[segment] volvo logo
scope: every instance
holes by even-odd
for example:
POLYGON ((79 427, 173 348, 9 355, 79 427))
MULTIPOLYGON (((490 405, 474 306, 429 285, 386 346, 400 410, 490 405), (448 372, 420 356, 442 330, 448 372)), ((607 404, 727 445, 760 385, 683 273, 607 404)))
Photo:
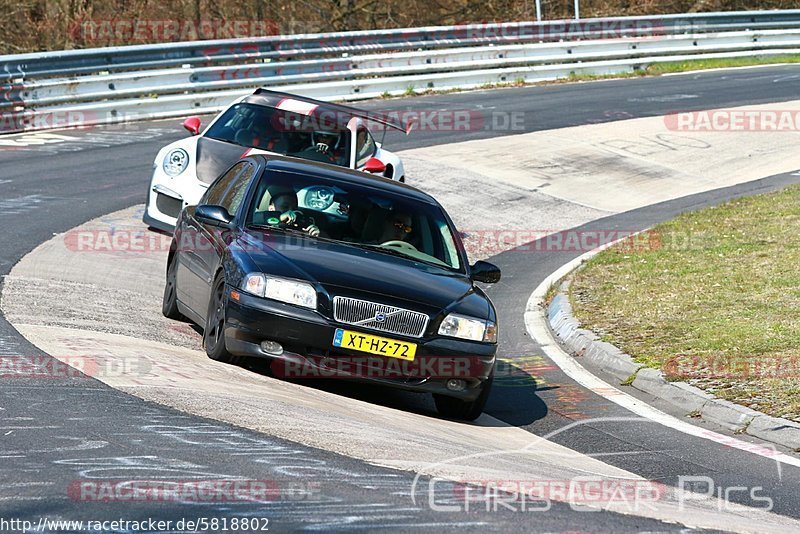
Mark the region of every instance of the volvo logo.
POLYGON ((379 313, 376 313, 374 319, 376 323, 381 323, 385 322, 387 317, 385 313, 381 312, 377 312, 379 313))

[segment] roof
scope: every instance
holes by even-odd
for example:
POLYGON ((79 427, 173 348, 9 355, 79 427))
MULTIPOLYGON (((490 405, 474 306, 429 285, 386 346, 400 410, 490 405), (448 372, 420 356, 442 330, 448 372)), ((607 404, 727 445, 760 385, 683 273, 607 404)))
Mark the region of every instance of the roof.
POLYGON ((345 105, 317 100, 309 97, 259 88, 251 95, 245 98, 245 102, 266 106, 312 117, 316 117, 330 122, 330 117, 337 117, 339 123, 342 117, 357 117, 408 133, 410 132, 412 124, 386 114, 378 112, 362 110, 345 105))
POLYGON ((440 205, 431 195, 409 185, 391 179, 346 168, 287 156, 256 154, 247 157, 265 162, 268 170, 297 173, 337 180, 360 186, 370 187, 427 203, 440 205))

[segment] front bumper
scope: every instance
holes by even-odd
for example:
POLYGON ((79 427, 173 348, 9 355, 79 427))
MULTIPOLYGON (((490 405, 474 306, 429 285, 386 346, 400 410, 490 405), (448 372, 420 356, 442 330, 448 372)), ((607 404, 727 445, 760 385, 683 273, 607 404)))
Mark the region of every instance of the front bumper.
POLYGON ((229 287, 225 334, 226 347, 231 354, 274 359, 272 373, 288 378, 333 378, 384 384, 391 387, 414 391, 441 394, 469 401, 477 398, 495 365, 496 345, 439 337, 414 339, 332 322, 318 312, 248 295, 240 291, 239 301, 231 299, 229 287), (332 342, 337 328, 416 343, 418 348, 413 362, 334 347, 332 342), (261 343, 268 340, 280 343, 284 350, 277 355, 262 351, 261 343), (446 387, 450 379, 460 379, 462 388, 454 390, 446 387))
POLYGON ((177 177, 172 178, 167 175, 157 166, 153 173, 148 192, 147 202, 143 216, 143 222, 151 227, 171 233, 174 230, 178 215, 183 208, 190 205, 196 205, 202 197, 208 186, 198 180, 187 171, 177 177))

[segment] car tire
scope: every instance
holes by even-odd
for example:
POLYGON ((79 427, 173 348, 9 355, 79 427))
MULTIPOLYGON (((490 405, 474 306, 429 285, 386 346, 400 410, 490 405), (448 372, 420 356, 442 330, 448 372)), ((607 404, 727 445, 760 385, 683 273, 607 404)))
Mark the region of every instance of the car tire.
POLYGON ((214 281, 209 302, 208 311, 206 315, 206 322, 203 334, 203 344, 208 357, 213 360, 225 363, 234 363, 235 358, 226 350, 224 333, 226 312, 225 293, 225 277, 219 274, 214 281))
POLYGON ((478 418, 482 414, 491 391, 493 380, 493 374, 484 382, 482 390, 478 397, 472 401, 466 401, 445 395, 437 394, 433 395, 435 404, 438 412, 441 416, 452 419, 467 421, 472 421, 478 418))
POLYGON ((162 314, 169 319, 180 320, 185 320, 185 318, 178 309, 177 302, 177 293, 176 289, 177 285, 176 277, 177 263, 177 253, 172 255, 167 268, 167 272, 162 304, 162 314))

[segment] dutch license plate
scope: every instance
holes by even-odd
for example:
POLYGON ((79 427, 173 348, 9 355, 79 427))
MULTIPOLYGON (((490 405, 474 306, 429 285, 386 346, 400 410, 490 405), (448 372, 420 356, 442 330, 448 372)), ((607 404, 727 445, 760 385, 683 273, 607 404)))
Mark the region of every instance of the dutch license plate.
POLYGON ((367 334, 340 329, 336 329, 333 341, 333 346, 348 349, 389 357, 412 361, 414 360, 417 345, 415 344, 367 334))

